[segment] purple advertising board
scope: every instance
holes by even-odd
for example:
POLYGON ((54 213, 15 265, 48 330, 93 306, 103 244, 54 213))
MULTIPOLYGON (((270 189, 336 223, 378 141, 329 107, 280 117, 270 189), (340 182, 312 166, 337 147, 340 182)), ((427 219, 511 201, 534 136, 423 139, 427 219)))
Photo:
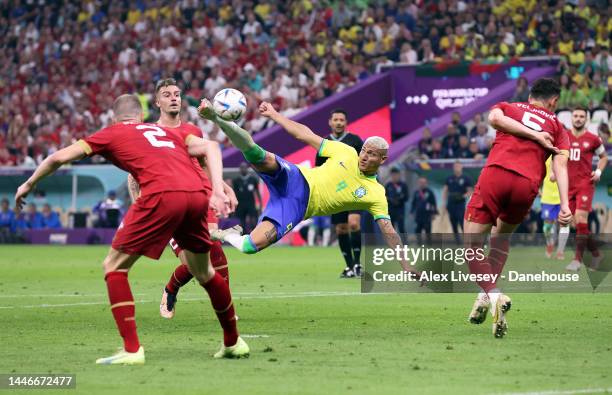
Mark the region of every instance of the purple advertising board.
MULTIPOLYGON (((474 101, 487 95, 497 87, 509 81, 513 82, 522 74, 535 69, 556 65, 558 58, 541 58, 499 65, 495 72, 483 73, 475 73, 459 76, 418 76, 417 70, 418 66, 398 66, 392 67, 318 103, 295 116, 294 120, 305 124, 321 135, 329 133, 327 124, 330 109, 337 107, 348 109, 351 120, 355 120, 387 105, 391 105, 391 124, 394 140, 418 129, 455 109, 461 108, 474 101)), ((284 132, 276 125, 254 135, 255 141, 266 149, 281 156, 288 156, 305 145, 284 132)), ((238 166, 244 159, 240 152, 233 147, 223 151, 223 158, 225 166, 238 166)))
POLYGON ((394 102, 395 106, 392 112, 392 126, 393 134, 397 136, 411 132, 434 120, 443 114, 462 108, 472 102, 489 94, 493 89, 507 81, 516 79, 523 73, 538 67, 550 66, 552 62, 556 64, 556 59, 541 59, 537 60, 527 60, 514 63, 502 64, 495 72, 472 74, 460 76, 417 76, 417 66, 402 66, 391 69, 394 102))

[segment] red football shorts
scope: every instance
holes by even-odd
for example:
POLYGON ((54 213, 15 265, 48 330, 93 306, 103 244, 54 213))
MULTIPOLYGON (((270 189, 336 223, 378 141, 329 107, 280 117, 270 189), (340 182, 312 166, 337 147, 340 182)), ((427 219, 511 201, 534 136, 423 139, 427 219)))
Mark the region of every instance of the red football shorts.
MULTIPOLYGON (((218 224, 219 220, 214 211, 213 211, 210 207, 207 212, 207 214, 206 218, 207 224, 218 224)), ((176 257, 178 257, 183 248, 181 248, 174 238, 170 238, 169 244, 172 250, 176 257)), ((208 233, 208 225, 207 227, 207 235, 208 233)))
POLYGON ((482 224, 495 224, 498 218, 509 224, 520 224, 529 212, 533 202, 538 193, 539 185, 535 182, 512 171, 496 166, 491 166, 483 169, 474 190, 465 212, 465 220, 482 224))
POLYGON ((210 250, 211 242, 205 215, 208 209, 209 197, 204 191, 197 192, 169 191, 143 196, 141 197, 131 206, 118 229, 112 243, 112 247, 117 250, 132 255, 142 255, 158 260, 168 242, 172 237, 181 248, 197 253, 205 253, 210 250))
POLYGON ((570 185, 568 196, 569 200, 569 208, 574 215, 576 210, 582 210, 588 212, 590 212, 592 208, 592 202, 594 194, 594 184, 590 182, 584 182, 578 185, 570 185))

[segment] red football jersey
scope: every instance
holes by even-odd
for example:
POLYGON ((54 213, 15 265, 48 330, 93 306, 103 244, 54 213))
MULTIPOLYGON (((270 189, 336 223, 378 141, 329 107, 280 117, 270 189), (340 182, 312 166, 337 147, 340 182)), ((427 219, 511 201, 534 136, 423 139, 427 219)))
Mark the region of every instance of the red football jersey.
POLYGON ((140 186, 143 196, 164 191, 204 191, 204 174, 199 166, 195 166, 188 153, 184 138, 178 133, 164 129, 154 124, 132 123, 124 122, 115 124, 99 131, 79 142, 83 147, 88 155, 98 154, 109 160, 116 166, 132 174, 140 186))
POLYGON ((592 133, 585 131, 579 136, 575 136, 572 132, 568 132, 570 145, 569 153, 568 174, 570 180, 570 187, 577 185, 583 181, 590 182, 593 155, 603 153, 605 149, 600 138, 592 133))
MULTIPOLYGON (((175 128, 164 127, 164 129, 174 131, 180 134, 183 138, 185 141, 188 135, 192 135, 199 138, 203 138, 202 131, 195 125, 191 123, 187 122, 182 122, 179 126, 175 128)), ((204 181, 204 186, 208 191, 212 191, 212 185, 209 178, 207 173, 205 172, 203 173, 204 181)), ((197 167, 201 169, 198 159, 192 156, 192 160, 197 167)))
MULTIPOLYGON (((498 129, 491 151, 485 166, 498 166, 515 172, 540 184, 546 173, 545 162, 551 154, 535 141, 517 137, 498 129)), ((495 105, 492 109, 497 108, 501 109, 505 115, 536 131, 548 132, 552 137, 554 146, 561 150, 567 151, 569 147, 568 135, 563 126, 558 120, 555 114, 544 109, 525 103, 512 103, 502 102, 495 105)))

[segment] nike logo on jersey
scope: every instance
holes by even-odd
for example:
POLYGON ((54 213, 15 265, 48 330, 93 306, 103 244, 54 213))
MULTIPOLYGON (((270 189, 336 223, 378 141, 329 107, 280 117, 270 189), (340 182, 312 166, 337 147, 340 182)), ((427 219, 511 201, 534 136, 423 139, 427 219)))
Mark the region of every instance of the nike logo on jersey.
POLYGON ((346 171, 347 169, 342 161, 341 162, 340 160, 339 165, 342 166, 346 171))

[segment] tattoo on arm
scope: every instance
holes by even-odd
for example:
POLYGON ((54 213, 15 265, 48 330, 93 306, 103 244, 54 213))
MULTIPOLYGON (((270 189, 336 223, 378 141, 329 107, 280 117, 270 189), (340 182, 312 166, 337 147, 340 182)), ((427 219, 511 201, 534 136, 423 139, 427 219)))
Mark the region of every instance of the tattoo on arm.
POLYGON ((377 221, 380 228, 384 238, 388 246, 393 247, 393 248, 402 243, 400 238, 393 226, 390 220, 386 219, 381 219, 377 221))
POLYGON ((276 228, 273 228, 265 232, 265 236, 267 241, 271 243, 273 243, 275 242, 277 237, 277 233, 276 228))

